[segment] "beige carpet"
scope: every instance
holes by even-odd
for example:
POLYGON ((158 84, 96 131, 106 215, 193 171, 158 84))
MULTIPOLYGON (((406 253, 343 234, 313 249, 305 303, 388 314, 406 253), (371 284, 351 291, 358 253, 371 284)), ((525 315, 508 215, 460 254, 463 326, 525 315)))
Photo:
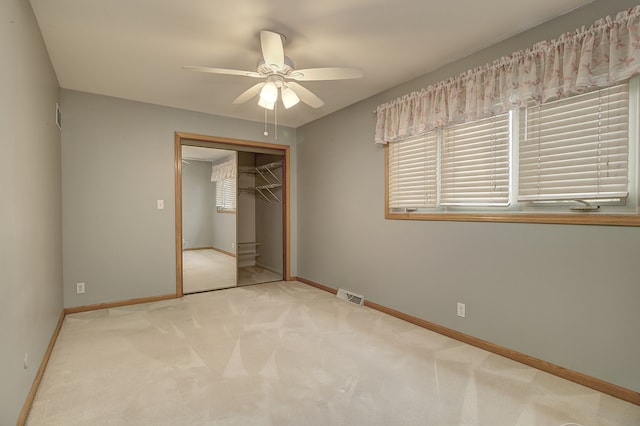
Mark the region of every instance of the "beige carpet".
POLYGON ((559 426, 565 424, 626 426, 640 425, 640 407, 616 399, 434 333, 370 309, 349 304, 332 295, 296 282, 280 282, 190 295, 181 299, 67 315, 28 418, 28 426, 117 425, 413 425, 559 426))
POLYGON ((282 274, 278 274, 260 266, 250 266, 242 267, 238 269, 238 285, 250 285, 278 281, 282 281, 283 277, 282 274))
POLYGON ((183 251, 183 291, 185 294, 203 291, 232 287, 236 287, 236 258, 212 249, 205 250, 191 250, 183 251))

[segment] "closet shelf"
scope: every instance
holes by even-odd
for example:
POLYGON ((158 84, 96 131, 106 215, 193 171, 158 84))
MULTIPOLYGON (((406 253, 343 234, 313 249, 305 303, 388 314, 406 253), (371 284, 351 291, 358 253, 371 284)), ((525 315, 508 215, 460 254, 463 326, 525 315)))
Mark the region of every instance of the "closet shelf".
POLYGON ((243 187, 239 189, 242 191, 253 191, 257 189, 271 189, 278 188, 282 187, 282 184, 268 184, 266 185, 262 185, 254 187, 243 187))
POLYGON ((257 253, 257 249, 261 244, 257 242, 238 242, 237 259, 238 257, 238 267, 254 266, 256 262, 256 258, 261 254, 257 253))
POLYGON ((264 184, 251 187, 240 188, 240 191, 257 193, 268 202, 270 203, 274 200, 281 203, 280 198, 271 190, 277 189, 282 187, 282 180, 272 171, 282 167, 282 161, 274 162, 256 167, 243 167, 239 168, 239 173, 257 174, 264 182, 264 184))
POLYGON ((259 254, 254 252, 249 252, 243 253, 241 252, 237 254, 240 257, 249 257, 254 259, 262 255, 259 254))
POLYGON ((254 188, 255 189, 271 189, 283 187, 281 183, 273 183, 271 184, 261 185, 254 188))
POLYGON ((269 171, 277 169, 282 167, 282 163, 280 160, 279 162, 275 162, 260 166, 256 167, 256 171, 269 171))
POLYGON ((275 162, 256 167, 252 167, 242 166, 238 169, 239 173, 251 174, 255 174, 259 171, 263 171, 262 172, 275 170, 282 167, 282 162, 275 162))
POLYGON ((248 243, 238 243, 238 253, 247 253, 254 252, 258 249, 256 248, 261 245, 260 243, 252 242, 248 243))

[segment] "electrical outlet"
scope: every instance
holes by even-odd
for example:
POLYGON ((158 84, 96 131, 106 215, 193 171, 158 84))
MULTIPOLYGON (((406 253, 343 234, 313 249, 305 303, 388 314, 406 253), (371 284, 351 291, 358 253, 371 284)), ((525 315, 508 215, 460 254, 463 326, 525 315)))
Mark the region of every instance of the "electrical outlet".
POLYGON ((237 245, 235 243, 231 243, 231 248, 233 249, 237 248, 235 246, 237 245))
POLYGON ((466 308, 464 303, 457 302, 457 315, 464 318, 466 314, 466 308))
POLYGON ((24 358, 23 364, 24 366, 25 371, 28 367, 28 353, 25 353, 24 358))
POLYGON ((81 294, 85 293, 85 283, 77 283, 76 286, 76 292, 77 294, 81 294))

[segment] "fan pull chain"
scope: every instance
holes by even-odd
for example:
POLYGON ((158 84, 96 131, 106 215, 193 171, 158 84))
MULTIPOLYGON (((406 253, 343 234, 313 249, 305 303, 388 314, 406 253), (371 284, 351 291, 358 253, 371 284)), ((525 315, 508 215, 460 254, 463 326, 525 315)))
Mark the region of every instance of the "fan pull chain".
POLYGON ((277 109, 278 111, 277 101, 274 107, 274 128, 275 136, 274 140, 276 140, 278 139, 277 130, 277 109))
MULTIPOLYGON (((268 128, 268 114, 267 116, 268 111, 267 108, 264 108, 264 133, 263 131, 264 136, 268 136, 269 135, 268 128)), ((274 140, 278 140, 277 127, 277 102, 274 106, 274 129, 275 135, 274 140)))
POLYGON ((268 109, 264 108, 264 132, 264 136, 268 136, 269 134, 268 130, 267 129, 267 110, 268 109))

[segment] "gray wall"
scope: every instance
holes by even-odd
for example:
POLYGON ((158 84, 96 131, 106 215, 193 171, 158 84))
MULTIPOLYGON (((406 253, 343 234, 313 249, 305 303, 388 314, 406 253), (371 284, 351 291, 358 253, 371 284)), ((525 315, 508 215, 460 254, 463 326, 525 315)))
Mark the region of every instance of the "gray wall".
POLYGON ((3 317, 0 332, 0 425, 15 424, 63 308, 62 295, 60 134, 54 120, 54 113, 59 91, 58 84, 29 3, 23 0, 8 0, 0 2, 0 121, 0 192, 1 196, 0 219, 0 311, 3 317), (24 355, 28 353, 28 369, 23 368, 24 355))
MULTIPOLYGON (((175 243, 174 132, 179 131, 274 143, 262 135, 263 124, 152 105, 69 90, 61 90, 61 99, 65 120, 62 136, 63 230, 64 305, 68 307, 175 293, 175 243), (86 282, 86 294, 75 294, 76 282, 86 282), (157 199, 165 200, 165 210, 156 210, 157 199)), ((295 130, 280 128, 278 143, 290 145, 295 159, 295 130)), ((292 236, 292 264, 295 271, 297 246, 295 232, 292 236)), ((292 226, 296 226, 296 210, 292 208, 292 226)), ((295 181, 296 169, 294 162, 292 172, 295 181)))
POLYGON ((213 217, 212 210, 215 211, 215 183, 211 182, 211 171, 212 163, 203 161, 188 160, 188 163, 182 163, 182 197, 183 239, 187 244, 187 248, 204 248, 213 246, 213 217))
POLYGON ((471 223, 384 220, 384 149, 374 145, 375 107, 398 96, 529 46, 538 41, 555 37, 583 25, 590 25, 598 18, 634 6, 636 2, 607 0, 597 2, 405 84, 298 129, 298 234, 299 244, 298 275, 335 288, 342 287, 362 294, 369 300, 636 391, 640 391, 640 340, 637 333, 640 328, 640 290, 637 258, 640 251, 640 228, 566 225, 471 223), (455 316, 457 301, 466 303, 466 319, 455 316))

